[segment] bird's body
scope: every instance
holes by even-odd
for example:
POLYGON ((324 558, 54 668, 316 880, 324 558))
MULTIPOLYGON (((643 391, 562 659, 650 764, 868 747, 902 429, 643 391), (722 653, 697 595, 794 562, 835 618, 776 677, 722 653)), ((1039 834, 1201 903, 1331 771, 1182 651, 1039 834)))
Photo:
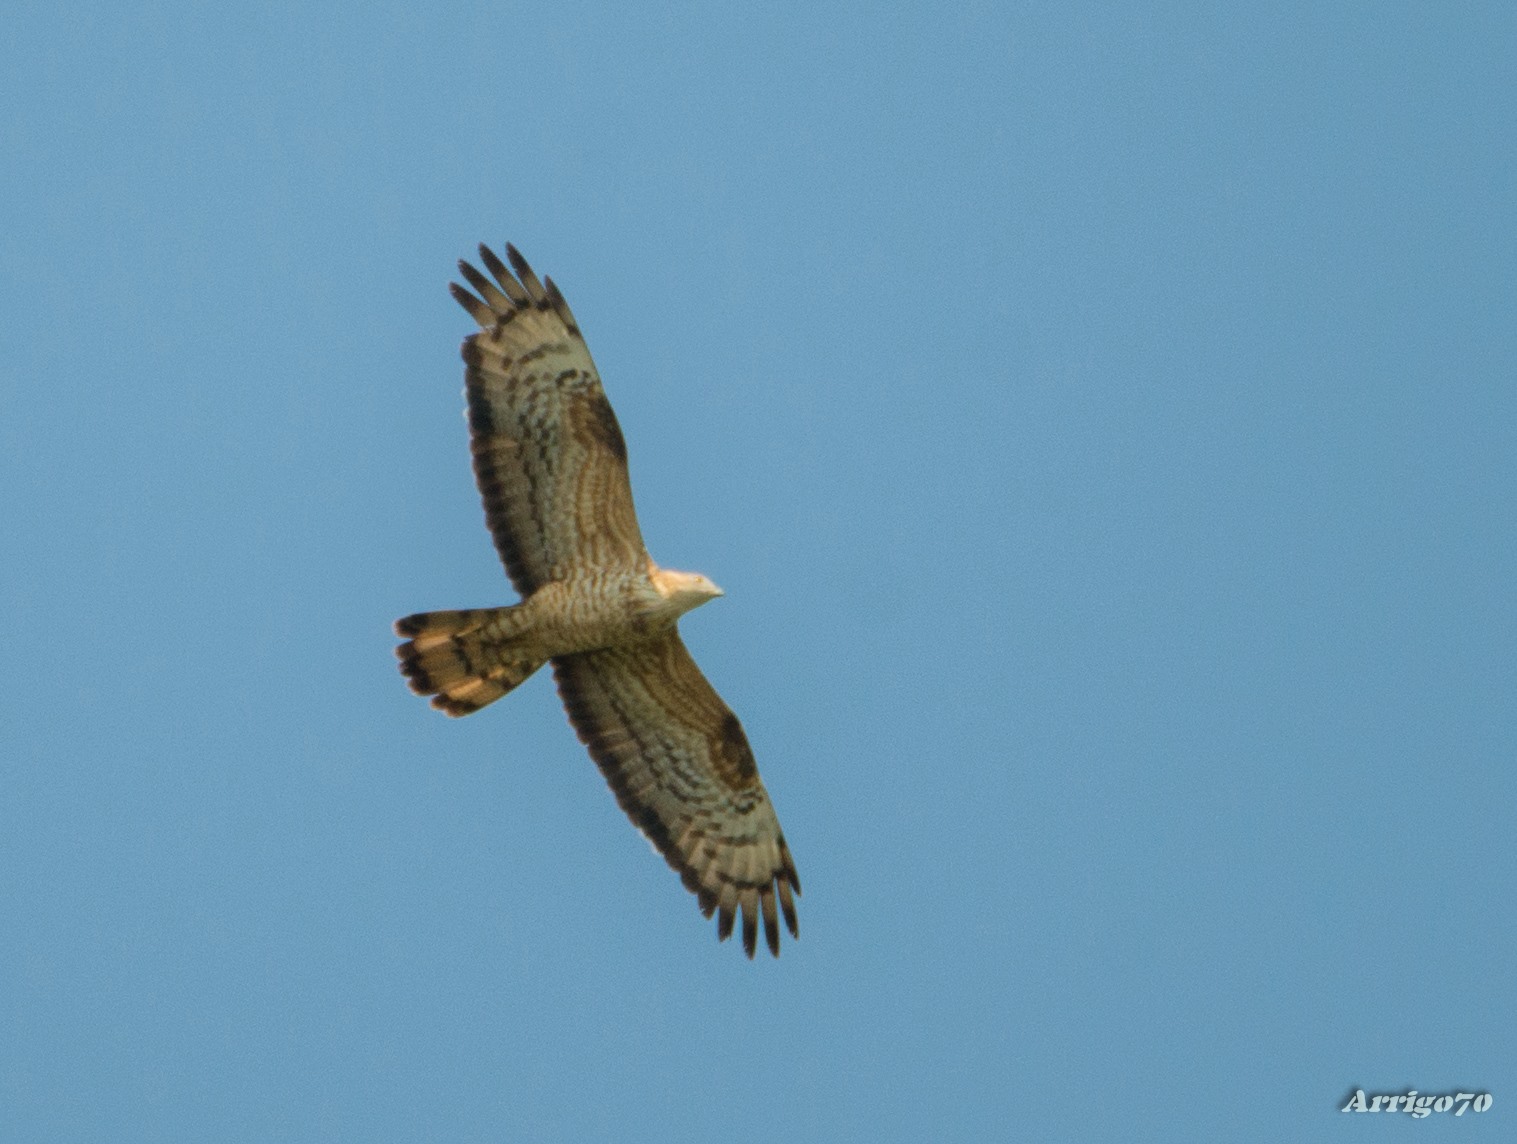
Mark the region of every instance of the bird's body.
POLYGON ((603 772, 625 811, 680 874, 707 916, 718 913, 720 937, 729 937, 740 910, 747 955, 753 955, 760 914, 770 952, 779 953, 776 901, 792 936, 798 934, 792 894, 800 891, 798 876, 739 722, 700 672, 676 632, 679 616, 722 593, 705 576, 659 568, 647 555, 633 510, 625 444, 577 325, 551 280, 541 283, 514 248, 507 248, 515 276, 484 246, 479 252, 494 281, 463 262, 459 267, 479 296, 454 285, 453 294, 482 328, 464 342, 471 443, 475 472, 496 546, 523 601, 513 606, 416 614, 396 622, 396 632, 408 640, 396 650, 412 687, 450 715, 466 715, 498 699, 550 661, 571 722, 603 772))

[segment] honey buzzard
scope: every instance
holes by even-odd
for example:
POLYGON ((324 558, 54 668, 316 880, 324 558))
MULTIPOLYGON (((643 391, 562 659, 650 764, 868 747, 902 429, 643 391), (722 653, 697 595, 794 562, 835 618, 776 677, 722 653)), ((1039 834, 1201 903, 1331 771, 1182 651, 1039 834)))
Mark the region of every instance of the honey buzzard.
POLYGON ((745 953, 754 956, 759 916, 771 954, 779 955, 779 912, 793 937, 799 935, 793 897, 801 892, 797 872, 742 727, 699 669, 677 633, 679 616, 723 593, 703 575, 661 569, 647 555, 635 515, 623 437, 574 316, 550 278, 541 282, 514 247, 505 247, 511 270, 486 246, 478 250, 489 277, 464 261, 458 267, 474 292, 453 283, 452 294, 481 328, 463 342, 472 463, 494 543, 522 602, 512 606, 415 614, 396 621, 400 666, 412 689, 451 716, 469 715, 504 695, 549 661, 570 721, 625 811, 693 892, 705 917, 717 914, 719 939, 730 937, 740 911, 745 953))

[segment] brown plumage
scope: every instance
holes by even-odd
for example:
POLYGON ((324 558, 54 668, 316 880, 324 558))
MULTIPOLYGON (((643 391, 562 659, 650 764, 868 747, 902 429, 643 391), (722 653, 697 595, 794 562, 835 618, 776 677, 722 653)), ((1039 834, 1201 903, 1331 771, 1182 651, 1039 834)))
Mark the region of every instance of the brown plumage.
POLYGON ((494 544, 523 602, 514 606, 417 614, 396 622, 401 668, 411 687, 449 715, 463 716, 499 699, 549 661, 572 725, 605 776, 620 805, 677 872, 726 940, 741 913, 744 949, 753 957, 760 918, 769 950, 778 956, 780 914, 793 937, 799 935, 793 897, 801 892, 797 872, 740 723, 704 677, 677 634, 678 616, 722 593, 706 577, 658 568, 645 551, 633 506, 625 443, 577 324, 551 279, 541 282, 513 246, 506 247, 513 274, 486 246, 479 249, 488 276, 462 261, 459 269, 474 293, 454 283, 452 293, 482 329, 463 342, 473 466, 494 544))

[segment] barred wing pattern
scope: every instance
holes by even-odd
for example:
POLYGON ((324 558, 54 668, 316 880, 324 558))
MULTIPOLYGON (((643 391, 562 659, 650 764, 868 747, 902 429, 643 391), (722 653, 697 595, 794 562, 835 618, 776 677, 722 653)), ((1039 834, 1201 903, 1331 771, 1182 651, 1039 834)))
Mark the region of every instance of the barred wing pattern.
POLYGON ((480 246, 480 256, 494 281, 463 261, 458 268, 480 296, 453 284, 452 294, 482 328, 463 343, 473 465, 493 540, 515 587, 524 597, 548 581, 564 579, 574 570, 644 571, 648 560, 634 511, 623 436, 574 317, 551 279, 541 283, 521 255, 509 244, 507 250, 516 278, 487 247, 480 246))
POLYGON ((760 911, 768 947, 777 957, 779 949, 776 897, 791 935, 799 936, 792 892, 801 892, 797 872, 740 723, 705 678, 673 629, 658 639, 553 659, 553 669, 570 721, 600 767, 622 807, 697 896, 703 914, 718 913, 718 936, 724 940, 733 932, 735 913, 741 909, 744 951, 753 956, 760 911))

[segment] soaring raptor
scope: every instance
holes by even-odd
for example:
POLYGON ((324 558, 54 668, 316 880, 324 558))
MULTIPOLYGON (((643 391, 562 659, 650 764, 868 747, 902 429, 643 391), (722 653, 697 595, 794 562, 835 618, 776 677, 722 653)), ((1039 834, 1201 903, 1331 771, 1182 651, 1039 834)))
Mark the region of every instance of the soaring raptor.
POLYGON ((489 277, 462 261, 458 268, 475 293, 453 283, 451 293, 481 328, 462 343, 473 467, 495 546, 522 601, 515 606, 421 613, 396 621, 400 666, 412 689, 452 717, 473 713, 513 689, 549 661, 571 724, 602 771, 621 806, 696 895, 704 916, 717 915, 719 939, 729 938, 740 910, 745 953, 754 956, 759 916, 771 954, 779 955, 778 912, 795 938, 798 874, 739 721, 707 681, 677 634, 679 616, 723 593, 705 576, 659 568, 645 550, 633 507, 625 442, 577 323, 551 278, 541 282, 513 246, 506 246, 510 271, 487 246, 478 250, 489 277))

